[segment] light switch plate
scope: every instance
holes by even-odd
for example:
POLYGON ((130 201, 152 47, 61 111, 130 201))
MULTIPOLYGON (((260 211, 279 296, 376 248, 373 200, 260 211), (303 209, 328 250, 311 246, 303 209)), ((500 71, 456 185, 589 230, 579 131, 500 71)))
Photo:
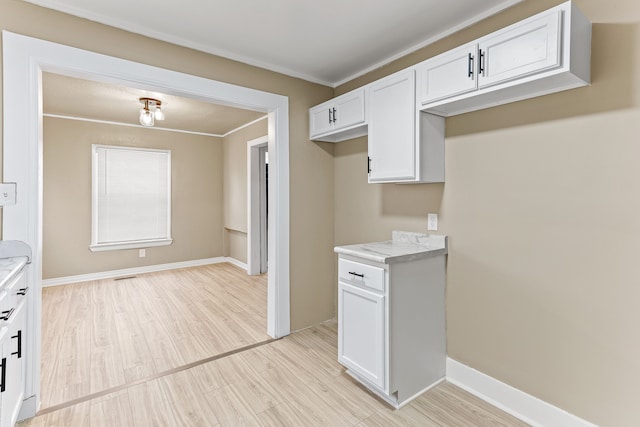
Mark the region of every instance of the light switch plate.
POLYGON ((428 213, 427 218, 427 230, 430 231, 437 231, 438 227, 438 215, 434 213, 428 213))
POLYGON ((16 203, 16 187, 17 187, 16 183, 0 183, 0 206, 15 205, 16 203))

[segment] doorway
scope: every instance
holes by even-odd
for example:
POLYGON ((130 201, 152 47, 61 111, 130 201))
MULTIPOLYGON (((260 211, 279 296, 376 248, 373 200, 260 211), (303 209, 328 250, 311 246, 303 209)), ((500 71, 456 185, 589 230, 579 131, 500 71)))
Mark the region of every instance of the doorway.
POLYGON ((26 275, 34 290, 28 304, 27 373, 27 398, 23 404, 22 417, 34 416, 39 405, 40 369, 41 350, 42 210, 42 72, 47 71, 68 76, 119 84, 203 100, 209 102, 267 112, 269 121, 268 141, 272 178, 269 182, 269 193, 273 196, 269 208, 269 270, 267 300, 268 335, 277 338, 290 333, 289 287, 289 109, 287 97, 172 71, 20 35, 4 31, 3 38, 4 105, 13 106, 4 110, 4 181, 16 182, 24 197, 10 210, 5 210, 3 217, 3 238, 25 241, 31 246, 34 256, 26 275))
POLYGON ((268 269, 268 223, 268 213, 269 197, 268 186, 269 164, 268 137, 264 136, 247 142, 247 159, 248 205, 247 270, 249 275, 254 275, 266 273, 268 269))

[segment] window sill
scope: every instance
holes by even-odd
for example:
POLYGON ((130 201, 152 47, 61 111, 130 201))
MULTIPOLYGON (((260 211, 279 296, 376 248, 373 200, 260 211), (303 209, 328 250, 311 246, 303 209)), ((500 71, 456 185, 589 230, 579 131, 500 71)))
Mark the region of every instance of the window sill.
POLYGON ((150 240, 143 240, 128 242, 119 242, 109 243, 93 244, 88 247, 93 252, 116 250, 135 249, 152 247, 159 246, 164 246, 172 244, 172 239, 154 239, 150 240))

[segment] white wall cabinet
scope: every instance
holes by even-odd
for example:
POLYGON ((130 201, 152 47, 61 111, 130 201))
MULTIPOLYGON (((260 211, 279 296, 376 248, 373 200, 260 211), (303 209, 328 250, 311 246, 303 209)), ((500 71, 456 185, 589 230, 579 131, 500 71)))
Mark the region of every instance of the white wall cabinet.
POLYGON ((449 116, 586 85, 590 82, 590 61, 591 23, 570 1, 423 62, 416 66, 418 75, 418 97, 419 109, 443 116, 449 116))
POLYGON ((338 266, 338 361, 348 368, 347 372, 395 407, 400 407, 444 378, 446 357, 444 299, 445 295, 445 256, 442 255, 382 264, 340 252, 338 266))
POLYGON ((27 290, 24 273, 20 273, 2 292, 0 327, 1 364, 0 369, 0 427, 13 427, 16 422, 25 394, 25 379, 26 367, 25 362, 26 350, 25 346, 26 340, 26 294, 27 290))
POLYGON ((477 51, 477 43, 473 42, 451 50, 422 63, 416 68, 419 78, 418 98, 421 104, 429 103, 441 99, 466 93, 477 89, 476 63, 477 51))
POLYGON ((315 140, 329 142, 337 142, 365 135, 367 134, 365 110, 364 89, 359 88, 310 109, 310 139, 315 140))
POLYGON ((444 182, 444 119, 435 116, 428 118, 422 117, 426 114, 416 111, 415 96, 415 70, 407 69, 372 83, 367 88, 366 95, 369 114, 368 153, 368 178, 370 183, 407 182, 444 182))

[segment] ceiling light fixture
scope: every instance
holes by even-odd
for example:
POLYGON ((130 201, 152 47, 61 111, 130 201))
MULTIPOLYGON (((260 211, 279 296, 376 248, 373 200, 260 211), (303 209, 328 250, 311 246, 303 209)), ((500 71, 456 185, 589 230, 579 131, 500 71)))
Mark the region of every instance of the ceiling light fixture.
POLYGON ((143 97, 138 100, 144 106, 140 110, 139 121, 141 125, 149 127, 154 126, 156 120, 164 120, 165 116, 161 106, 162 106, 162 102, 156 99, 143 97))

